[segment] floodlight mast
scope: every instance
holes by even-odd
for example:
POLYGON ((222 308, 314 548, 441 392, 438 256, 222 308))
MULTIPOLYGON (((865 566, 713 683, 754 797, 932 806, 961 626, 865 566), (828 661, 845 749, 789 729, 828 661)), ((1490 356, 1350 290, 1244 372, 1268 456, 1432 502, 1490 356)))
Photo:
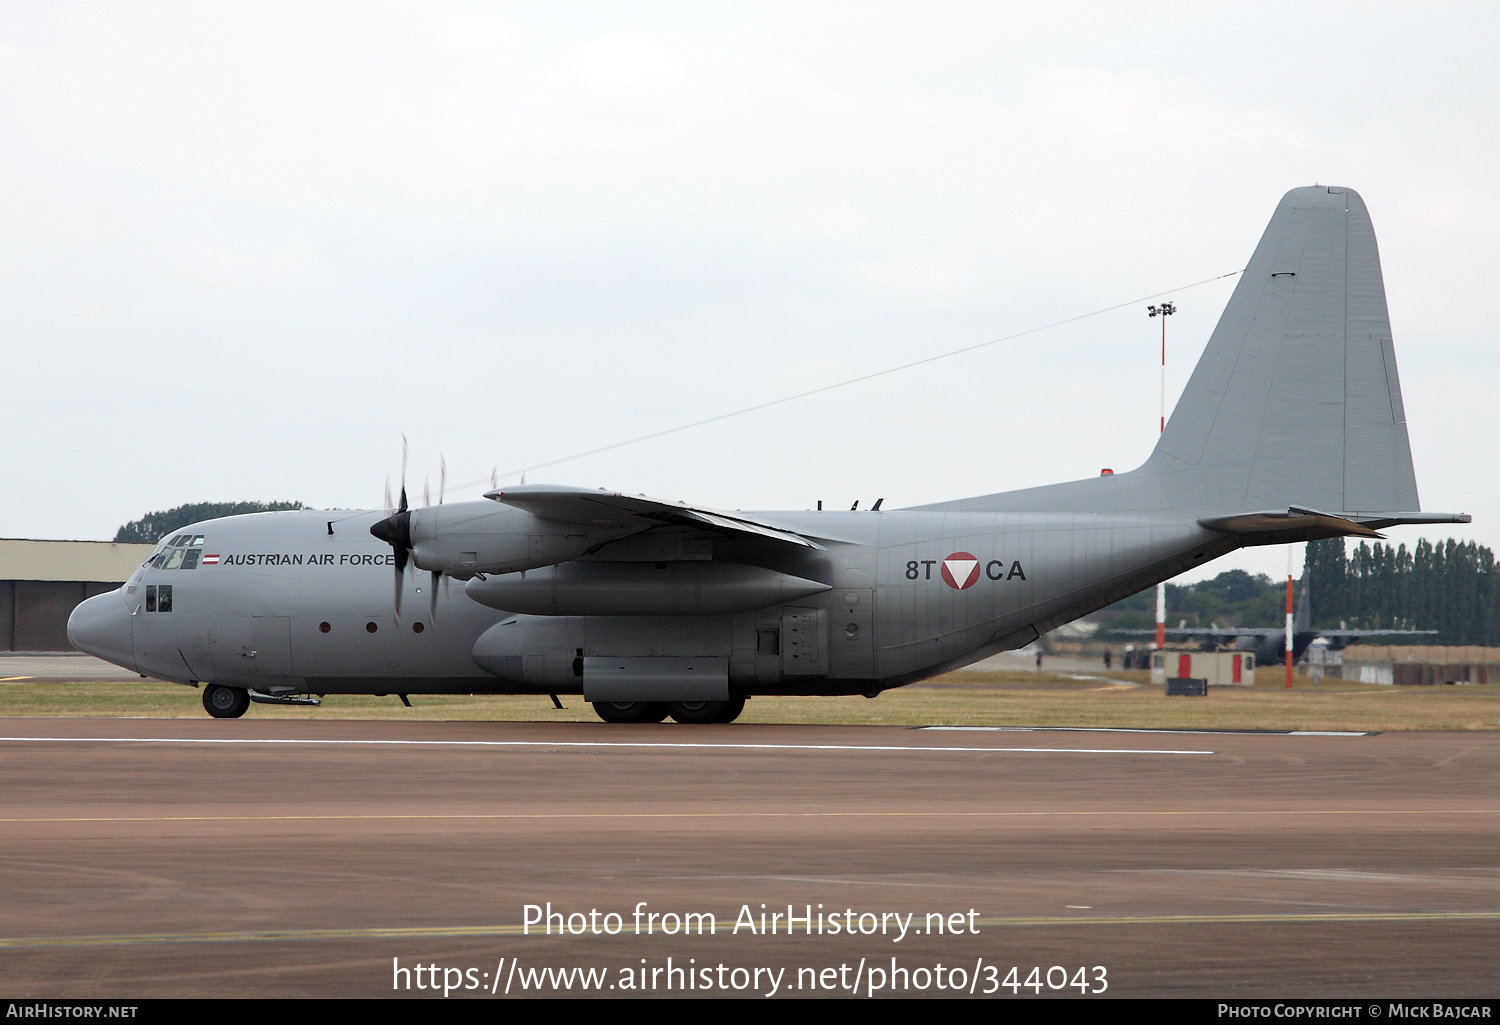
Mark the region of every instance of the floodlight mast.
MULTIPOLYGON (((1169 301, 1158 306, 1154 305, 1148 306, 1148 316, 1154 318, 1158 316, 1162 317, 1160 412, 1159 433, 1164 433, 1165 421, 1165 354, 1166 318, 1176 312, 1175 304, 1169 301)), ((1156 617, 1156 650, 1162 650, 1165 645, 1165 616, 1166 612, 1165 589, 1165 581, 1157 584, 1156 617)))

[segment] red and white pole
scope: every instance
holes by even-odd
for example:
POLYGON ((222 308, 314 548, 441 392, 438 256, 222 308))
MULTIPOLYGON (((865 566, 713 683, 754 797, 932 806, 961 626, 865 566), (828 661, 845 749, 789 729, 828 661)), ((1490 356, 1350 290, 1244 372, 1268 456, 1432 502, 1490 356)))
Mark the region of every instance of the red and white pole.
POLYGON ((1285 688, 1290 690, 1293 686, 1293 651, 1294 629, 1293 596, 1293 546, 1288 545, 1288 568, 1286 594, 1285 651, 1285 688))

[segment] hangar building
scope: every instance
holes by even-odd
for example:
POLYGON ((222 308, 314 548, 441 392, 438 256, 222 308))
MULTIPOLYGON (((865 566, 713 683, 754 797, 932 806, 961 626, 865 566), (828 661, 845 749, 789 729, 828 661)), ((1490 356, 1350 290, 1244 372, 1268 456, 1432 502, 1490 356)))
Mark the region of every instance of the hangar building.
POLYGON ((23 652, 72 651, 66 635, 66 622, 74 607, 86 598, 116 588, 127 579, 151 552, 153 545, 110 542, 0 539, 0 651, 23 652))

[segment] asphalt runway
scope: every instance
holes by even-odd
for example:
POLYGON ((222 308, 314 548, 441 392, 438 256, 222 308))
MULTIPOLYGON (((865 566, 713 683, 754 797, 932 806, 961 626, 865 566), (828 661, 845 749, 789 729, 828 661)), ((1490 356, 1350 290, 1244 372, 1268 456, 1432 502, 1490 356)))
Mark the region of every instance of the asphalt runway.
POLYGON ((1312 735, 1105 731, 985 731, 816 726, 638 727, 586 724, 0 719, 0 994, 7 997, 362 996, 402 995, 433 998, 429 983, 459 980, 451 998, 550 994, 562 984, 536 969, 597 968, 601 995, 668 995, 667 984, 766 996, 839 995, 880 985, 911 995, 991 994, 1010 1000, 1009 968, 1020 997, 1074 995, 1107 981, 1106 995, 1236 998, 1314 996, 1494 996, 1500 986, 1500 738, 1490 732, 1312 735), (549 903, 585 935, 523 934, 524 905, 549 903), (785 935, 786 905, 824 915, 824 933, 785 935), (713 913, 715 934, 682 935, 685 913, 713 913), (761 905, 783 916, 773 936, 759 931, 761 905), (632 916, 641 903, 657 928, 636 934, 632 916))

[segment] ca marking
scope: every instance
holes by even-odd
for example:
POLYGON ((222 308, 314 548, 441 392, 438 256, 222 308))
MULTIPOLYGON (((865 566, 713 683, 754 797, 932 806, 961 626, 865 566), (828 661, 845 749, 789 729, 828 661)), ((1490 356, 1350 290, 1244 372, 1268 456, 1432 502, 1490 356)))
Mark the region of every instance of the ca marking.
POLYGON ((242 715, 251 700, 294 702, 325 694, 579 694, 610 722, 729 722, 750 696, 765 694, 877 694, 1027 644, 1049 629, 1241 547, 1375 533, 1393 525, 1468 521, 1467 515, 1420 512, 1374 230, 1362 199, 1350 189, 1310 186, 1282 198, 1152 455, 1132 472, 896 510, 740 513, 566 486, 524 485, 493 490, 482 500, 409 508, 403 487, 398 507, 357 513, 277 512, 199 522, 165 539, 124 587, 78 605, 68 624, 74 646, 135 671, 184 683, 204 682, 204 706, 218 718, 242 715))

